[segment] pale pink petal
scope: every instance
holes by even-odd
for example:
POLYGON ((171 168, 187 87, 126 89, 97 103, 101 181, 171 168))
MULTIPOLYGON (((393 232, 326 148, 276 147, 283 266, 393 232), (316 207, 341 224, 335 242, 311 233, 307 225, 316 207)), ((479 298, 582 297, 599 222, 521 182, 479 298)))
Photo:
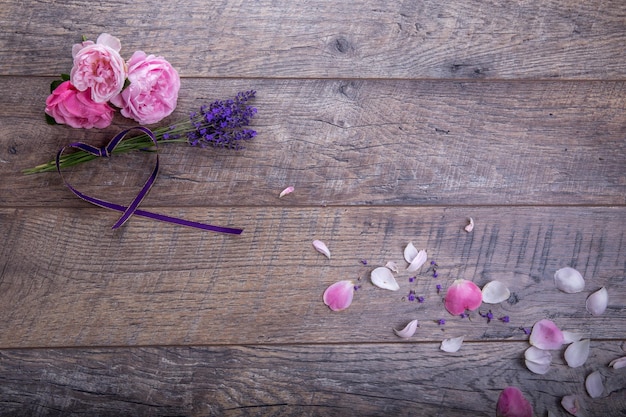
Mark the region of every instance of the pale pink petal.
POLYGON ((331 255, 329 250, 325 243, 319 240, 314 240, 312 243, 315 249, 319 252, 325 255, 326 257, 330 259, 331 255))
POLYGON ((603 381, 602 377, 599 371, 595 371, 588 375, 585 381, 585 386, 588 393, 592 398, 597 398, 602 396, 604 390, 603 381))
POLYGON ((567 331, 562 331, 562 333, 564 337, 564 344, 571 344, 569 343, 580 341, 583 337, 584 336, 580 333, 573 332, 567 331))
POLYGON ((536 347, 532 346, 526 350, 524 354, 526 367, 532 372, 538 374, 543 374, 547 373, 550 367, 552 357, 549 351, 542 350, 536 347))
POLYGON ((392 272, 399 273, 399 268, 397 263, 392 261, 390 261, 386 263, 385 267, 386 267, 392 271, 392 272))
POLYGON ((473 218, 469 217, 468 222, 469 223, 465 226, 464 230, 469 233, 473 231, 474 226, 474 222, 473 218))
POLYGON ((279 198, 281 198, 286 195, 291 193, 295 190, 294 186, 290 186, 286 188, 279 194, 279 198))
POLYGON ((626 357, 622 357, 614 360, 609 363, 609 367, 613 367, 614 369, 618 369, 626 367, 626 357))
POLYGON ((506 387, 500 394, 496 408, 496 417, 532 417, 533 413, 532 406, 519 389, 515 387, 506 387))
POLYGON ((121 41, 117 38, 107 33, 103 33, 98 36, 98 37, 96 41, 97 44, 100 44, 108 47, 118 52, 121 50, 121 41))
POLYGON ((392 273, 388 268, 384 267, 379 267, 374 269, 371 273, 371 282, 378 287, 383 289, 387 289, 393 291, 399 290, 399 285, 395 279, 392 273))
POLYGON ((599 290, 593 293, 587 298, 586 303, 586 308, 589 313, 593 315, 600 315, 604 313, 608 305, 608 291, 604 287, 599 290))
POLYGON ((567 395, 562 398, 561 403, 561 404, 566 411, 571 414, 575 416, 577 416, 580 410, 579 400, 578 399, 576 395, 567 395))
POLYGON ((354 291, 354 285, 353 281, 347 280, 343 280, 335 283, 330 286, 324 291, 323 298, 324 303, 333 311, 340 311, 349 307, 353 299, 354 291))
POLYGON ((482 293, 479 287, 471 281, 463 279, 456 279, 453 283, 447 290, 445 298, 445 307, 452 315, 459 315, 465 312, 465 310, 476 310, 482 304, 482 293))
POLYGON ((445 352, 452 353, 456 352, 461 348, 464 338, 464 336, 460 336, 460 337, 445 339, 442 341, 440 349, 445 352))
POLYGON ((585 363, 589 355, 590 351, 590 342, 589 338, 584 340, 578 341, 571 343, 565 351, 564 357, 568 365, 573 368, 581 366, 585 363))
POLYGON ((510 295, 510 291, 505 284, 499 281, 495 280, 484 285, 482 291, 482 296, 483 302, 490 304, 496 304, 500 303, 509 299, 510 295))
POLYGON ((558 289, 564 292, 569 293, 576 293, 581 292, 584 288, 585 283, 584 279, 580 273, 573 268, 569 267, 565 267, 557 270, 554 276, 555 284, 558 289))
POLYGON ((411 262, 407 269, 408 272, 414 272, 418 270, 427 260, 427 252, 424 250, 420 250, 413 260, 411 262))
POLYGON ((410 322, 401 330, 399 330, 393 329, 394 333, 399 337, 404 338, 409 338, 414 335, 417 329, 418 325, 418 320, 416 319, 410 322))
POLYGON ((540 349, 551 350, 559 349, 564 344, 564 337, 561 331, 551 320, 544 319, 537 322, 533 327, 529 340, 530 344, 540 349))
POLYGON ((418 253, 417 249, 415 247, 411 241, 405 248, 404 251, 404 257, 406 261, 406 262, 411 263, 418 253))

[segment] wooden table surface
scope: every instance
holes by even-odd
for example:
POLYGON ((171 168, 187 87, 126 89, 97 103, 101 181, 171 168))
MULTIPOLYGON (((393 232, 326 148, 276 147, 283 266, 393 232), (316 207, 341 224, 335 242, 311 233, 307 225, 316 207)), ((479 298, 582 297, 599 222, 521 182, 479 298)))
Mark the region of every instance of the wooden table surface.
MULTIPOLYGON (((626 9, 624 0, 400 1, 267 0, 64 2, 5 0, 0 8, 0 379, 0 415, 280 416, 493 416, 499 394, 506 386, 518 386, 532 403, 535 416, 568 415, 559 403, 564 395, 577 394, 585 416, 626 416, 626 369, 608 368, 609 361, 626 355, 626 9), (23 176, 22 170, 52 159, 59 148, 78 139, 98 146, 132 123, 120 116, 105 130, 82 130, 45 124, 43 110, 51 81, 72 67, 71 47, 84 36, 93 40, 104 31, 120 38, 126 59, 137 49, 165 57, 179 70, 182 85, 176 112, 159 126, 180 118, 203 104, 254 88, 258 136, 241 151, 171 145, 160 148, 161 171, 142 208, 186 219, 246 229, 240 236, 221 235, 135 217, 119 230, 110 230, 118 215, 74 198, 56 173, 23 176), (553 364, 547 375, 532 374, 523 364, 529 336, 523 331, 544 317, 591 340, 590 357, 582 367, 568 368, 561 349, 552 352, 553 364), (467 319, 448 314, 442 303, 443 292, 458 277, 482 286, 493 279, 506 283, 513 295, 502 304, 484 305, 467 319), (361 286, 348 310, 333 313, 322 302, 322 292, 332 283, 349 278, 361 286), (410 283, 402 250, 411 241, 439 265, 435 279, 428 262, 410 283), (587 280, 583 292, 568 295, 555 289, 554 272, 567 265, 578 269, 587 280), (370 271, 390 261, 400 264, 398 292, 378 289, 369 282, 370 271), (609 291, 609 306, 602 316, 591 316, 584 307, 587 296, 603 286, 609 291), (597 369, 605 382, 602 397, 592 399, 585 390, 585 377, 597 369), (404 341, 392 332, 414 318, 421 323, 415 335, 404 341), (442 339, 464 335, 466 341, 456 354, 440 351, 442 339), (314 250, 312 240, 324 240, 332 253, 330 260, 314 250), (476 223, 471 234, 463 230, 470 216, 476 223), (289 184, 296 187, 292 195, 277 197, 289 184), (424 302, 407 300, 412 289, 424 302), (490 323, 482 316, 490 309, 495 317, 490 323)), ((86 164, 72 174, 72 183, 81 190, 120 203, 130 201, 149 173, 153 155, 141 153, 86 164)))

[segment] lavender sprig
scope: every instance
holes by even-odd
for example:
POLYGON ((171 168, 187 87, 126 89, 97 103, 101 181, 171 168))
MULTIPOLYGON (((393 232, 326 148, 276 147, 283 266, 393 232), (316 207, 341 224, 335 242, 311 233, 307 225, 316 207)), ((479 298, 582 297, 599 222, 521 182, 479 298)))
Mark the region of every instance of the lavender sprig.
MULTIPOLYGON (((244 141, 250 140, 256 136, 256 131, 247 128, 251 120, 257 112, 257 108, 247 105, 249 101, 255 97, 256 92, 252 90, 244 92, 239 92, 234 99, 224 100, 218 100, 208 105, 202 105, 198 111, 191 112, 188 118, 179 121, 170 126, 154 129, 153 132, 159 145, 166 143, 187 143, 192 146, 198 146, 203 148, 209 146, 233 149, 242 149, 244 141)), ((153 146, 153 141, 144 134, 123 140, 114 150, 114 154, 127 152, 135 150, 150 150, 153 146)), ((60 160, 60 167, 63 168, 80 164, 92 160, 97 157, 81 150, 72 153, 63 155, 60 160)), ((56 170, 56 164, 54 160, 23 171, 24 174, 30 174, 48 172, 56 170)))

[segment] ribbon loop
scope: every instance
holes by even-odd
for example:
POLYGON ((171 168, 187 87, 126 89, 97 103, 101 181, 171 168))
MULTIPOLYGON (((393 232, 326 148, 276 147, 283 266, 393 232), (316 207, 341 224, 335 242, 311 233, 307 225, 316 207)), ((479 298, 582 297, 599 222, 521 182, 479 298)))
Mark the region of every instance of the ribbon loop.
POLYGON ((232 234, 241 234, 243 230, 239 229, 215 226, 158 214, 138 209, 138 207, 150 190, 156 179, 159 168, 159 159, 158 152, 156 152, 156 158, 154 167, 151 174, 139 192, 127 207, 89 196, 79 191, 69 184, 61 172, 60 159, 65 150, 69 148, 79 149, 98 157, 109 157, 117 146, 131 130, 136 129, 141 131, 149 137, 153 143, 156 149, 158 149, 158 142, 155 136, 151 130, 141 126, 137 126, 125 130, 117 134, 106 146, 99 148, 80 142, 72 143, 60 149, 56 157, 56 168, 64 183, 76 196, 92 204, 109 209, 122 212, 122 216, 118 220, 111 228, 116 229, 123 225, 133 214, 161 221, 197 228, 204 230, 232 234))

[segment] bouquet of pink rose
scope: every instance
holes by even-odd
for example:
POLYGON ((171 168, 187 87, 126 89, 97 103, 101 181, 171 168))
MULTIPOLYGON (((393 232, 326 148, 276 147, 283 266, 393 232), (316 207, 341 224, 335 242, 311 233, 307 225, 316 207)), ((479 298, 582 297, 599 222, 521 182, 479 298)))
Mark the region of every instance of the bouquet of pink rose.
POLYGON ((46 101, 45 112, 50 123, 65 124, 75 128, 104 128, 111 124, 115 110, 110 104, 120 109, 122 115, 143 124, 155 124, 172 113, 176 107, 180 83, 179 73, 164 58, 146 54, 142 51, 136 51, 127 63, 120 55, 121 45, 120 39, 103 32, 95 42, 86 40, 72 47, 73 66, 69 75, 63 75, 62 80, 53 82, 51 86, 51 94, 46 101))

